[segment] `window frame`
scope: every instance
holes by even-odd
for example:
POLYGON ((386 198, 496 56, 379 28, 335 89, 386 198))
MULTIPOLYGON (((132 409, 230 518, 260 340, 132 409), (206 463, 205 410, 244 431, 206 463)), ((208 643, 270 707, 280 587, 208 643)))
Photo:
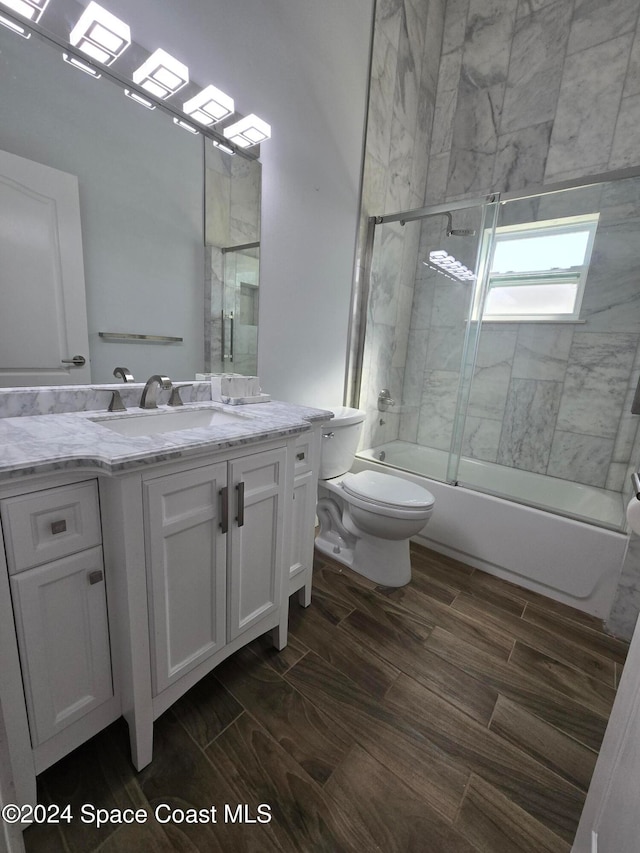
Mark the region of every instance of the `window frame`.
POLYGON ((502 242, 536 236, 552 236, 573 233, 580 231, 589 231, 582 265, 555 271, 551 270, 530 271, 519 274, 512 272, 495 275, 489 271, 487 291, 483 304, 482 322, 501 323, 535 322, 540 323, 573 323, 580 322, 580 314, 600 213, 589 214, 499 227, 496 227, 489 268, 491 269, 497 247, 502 242), (515 287, 536 284, 540 285, 558 283, 562 278, 577 285, 572 313, 551 313, 489 314, 485 310, 490 290, 497 287, 515 287))

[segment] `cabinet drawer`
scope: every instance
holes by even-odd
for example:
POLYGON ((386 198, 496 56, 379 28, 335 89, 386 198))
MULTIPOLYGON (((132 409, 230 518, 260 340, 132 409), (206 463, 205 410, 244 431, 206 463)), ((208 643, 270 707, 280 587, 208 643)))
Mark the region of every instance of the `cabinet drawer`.
POLYGON ((76 553, 101 543, 101 534, 97 485, 95 480, 83 483, 54 488, 4 500, 1 505, 2 518, 7 548, 7 555, 10 574, 15 574, 29 568, 76 553))
POLYGON ((311 438, 305 434, 297 439, 295 447, 294 460, 294 466, 295 476, 311 470, 312 466, 312 447, 311 438))

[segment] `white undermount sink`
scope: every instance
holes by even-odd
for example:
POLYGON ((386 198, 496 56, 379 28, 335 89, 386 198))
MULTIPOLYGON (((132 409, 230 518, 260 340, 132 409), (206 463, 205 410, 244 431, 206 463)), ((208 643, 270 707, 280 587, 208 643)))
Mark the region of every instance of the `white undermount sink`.
POLYGON ((202 427, 246 423, 247 416, 243 414, 230 412, 217 408, 201 408, 197 409, 177 408, 171 411, 160 411, 154 410, 143 413, 133 413, 117 417, 105 418, 91 418, 92 421, 106 428, 126 436, 144 436, 192 429, 202 427))

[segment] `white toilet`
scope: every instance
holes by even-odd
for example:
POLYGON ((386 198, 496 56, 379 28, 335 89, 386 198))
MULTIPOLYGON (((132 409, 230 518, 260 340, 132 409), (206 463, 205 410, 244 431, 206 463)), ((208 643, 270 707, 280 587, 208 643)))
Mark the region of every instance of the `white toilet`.
POLYGON ((409 539, 424 527, 432 513, 435 500, 430 492, 413 482, 398 476, 371 470, 348 474, 353 463, 366 413, 357 409, 340 407, 333 409, 334 417, 323 426, 323 431, 317 511, 320 527, 315 543, 317 549, 375 582, 387 586, 403 586, 411 580, 409 539))

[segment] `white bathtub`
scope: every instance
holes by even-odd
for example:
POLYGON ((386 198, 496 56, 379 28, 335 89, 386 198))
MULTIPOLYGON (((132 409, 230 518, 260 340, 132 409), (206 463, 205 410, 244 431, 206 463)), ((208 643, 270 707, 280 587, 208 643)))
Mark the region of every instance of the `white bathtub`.
POLYGON ((628 535, 606 527, 619 527, 624 516, 622 499, 619 494, 466 458, 461 463, 457 479, 472 487, 450 485, 438 481, 445 479, 448 455, 444 452, 398 441, 360 452, 352 470, 399 468, 398 474, 425 486, 436 498, 433 516, 417 539, 427 546, 474 566, 604 619, 609 615, 628 541, 628 535), (511 501, 473 488, 510 495, 511 501), (516 501, 523 501, 554 509, 544 510, 516 501), (385 454, 384 463, 378 461, 381 451, 385 454))

